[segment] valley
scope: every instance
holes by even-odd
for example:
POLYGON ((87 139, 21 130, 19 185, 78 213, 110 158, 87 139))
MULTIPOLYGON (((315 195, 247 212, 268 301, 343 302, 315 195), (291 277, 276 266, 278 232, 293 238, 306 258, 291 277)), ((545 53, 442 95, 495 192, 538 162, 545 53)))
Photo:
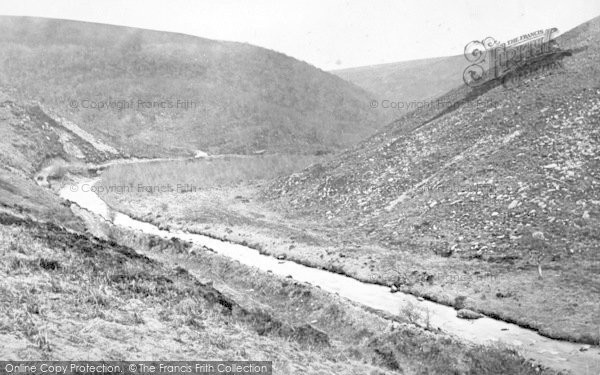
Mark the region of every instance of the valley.
MULTIPOLYGON (((315 164, 299 173, 270 182, 265 179, 250 184, 224 183, 200 172, 211 184, 201 191, 188 194, 106 194, 102 197, 115 209, 162 226, 215 236, 252 246, 264 252, 366 281, 379 283, 460 309, 464 307, 533 329, 549 337, 591 344, 598 343, 600 312, 597 276, 600 258, 594 234, 598 197, 597 160, 598 89, 595 82, 588 80, 584 70, 598 68, 590 63, 598 53, 593 47, 565 62, 565 71, 535 79, 516 92, 497 87, 477 98, 491 107, 457 106, 444 115, 444 109, 428 108, 411 112, 377 135, 331 161, 315 164), (552 98, 552 107, 537 107, 539 91, 552 98), (509 121, 508 112, 518 101, 521 111, 515 111, 509 121), (537 182, 545 175, 547 186, 537 182), (572 91, 565 92, 567 83, 572 91)), ((578 47, 582 36, 576 29, 559 41, 567 46, 578 47)), ((121 180, 117 176, 135 176, 129 171, 107 173, 107 184, 121 180)), ((177 172, 162 181, 177 181, 188 174, 184 166, 177 172)), ((580 28, 594 35, 598 21, 580 28)), ((138 181, 145 180, 138 172, 138 181)))
POLYGON ((535 72, 508 88, 498 78, 475 90, 462 84, 462 55, 327 72, 283 54, 244 43, 216 41, 186 35, 74 21, 0 16, 0 216, 0 358, 15 360, 57 360, 67 358, 94 360, 183 360, 194 358, 271 361, 276 374, 595 374, 600 365, 600 127, 600 17, 560 35, 559 68, 535 72), (198 107, 83 108, 80 103, 139 99, 157 103, 187 99, 202 103, 198 107), (394 112, 368 106, 372 99, 438 103, 394 112))

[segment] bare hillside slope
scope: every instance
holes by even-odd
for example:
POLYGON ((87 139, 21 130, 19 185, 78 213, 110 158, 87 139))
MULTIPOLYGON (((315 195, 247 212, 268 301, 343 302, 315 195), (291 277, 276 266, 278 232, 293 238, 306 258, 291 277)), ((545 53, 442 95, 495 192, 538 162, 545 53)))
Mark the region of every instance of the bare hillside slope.
MULTIPOLYGON (((376 242, 392 252, 389 256, 415 260, 428 273, 448 273, 450 269, 463 273, 462 262, 476 262, 464 268, 467 284, 454 283, 457 291, 469 294, 471 307, 537 328, 546 334, 594 342, 597 338, 599 274, 600 170, 600 19, 596 18, 562 35, 557 42, 567 53, 559 55, 564 68, 535 73, 525 78, 518 87, 506 89, 496 81, 475 91, 463 86, 449 93, 455 104, 446 108, 429 108, 413 112, 401 118, 378 134, 327 164, 319 165, 274 183, 266 195, 292 212, 321 221, 323 226, 345 232, 348 242, 376 242), (539 265, 544 276, 537 281, 539 265), (490 301, 486 295, 499 295, 490 301)), ((418 287, 419 279, 403 261, 397 260, 407 275, 387 274, 381 279, 456 304, 440 294, 451 290, 443 280, 427 277, 433 284, 418 287)))

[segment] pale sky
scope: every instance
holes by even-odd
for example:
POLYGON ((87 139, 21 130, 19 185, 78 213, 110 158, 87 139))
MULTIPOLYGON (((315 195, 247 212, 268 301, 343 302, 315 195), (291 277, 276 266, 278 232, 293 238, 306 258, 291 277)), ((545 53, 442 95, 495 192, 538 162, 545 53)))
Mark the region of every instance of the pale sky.
POLYGON ((34 16, 78 20, 177 32, 213 39, 244 42, 278 51, 307 62, 325 70, 402 61, 430 57, 462 54, 464 46, 470 41, 491 36, 503 41, 540 29, 555 27, 564 32, 600 14, 600 0, 434 0, 251 0, 0 0, 0 15, 34 16))

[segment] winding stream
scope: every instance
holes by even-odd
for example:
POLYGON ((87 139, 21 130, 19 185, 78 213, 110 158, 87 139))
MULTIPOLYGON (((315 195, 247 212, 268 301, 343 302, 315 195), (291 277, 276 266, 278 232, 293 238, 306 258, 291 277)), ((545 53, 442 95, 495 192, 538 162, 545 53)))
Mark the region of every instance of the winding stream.
POLYGON ((296 281, 307 282, 324 290, 338 295, 372 308, 396 314, 403 305, 411 303, 429 311, 431 325, 464 340, 479 344, 501 343, 513 347, 526 357, 558 370, 571 370, 574 374, 591 375, 600 375, 600 349, 596 346, 580 352, 583 345, 543 337, 535 332, 516 325, 485 317, 475 320, 465 320, 456 317, 456 309, 430 301, 420 301, 412 295, 401 293, 392 294, 388 287, 372 284, 364 283, 352 278, 288 261, 282 261, 267 255, 261 255, 258 251, 241 245, 229 243, 201 235, 182 232, 170 232, 158 229, 155 225, 133 219, 128 216, 110 209, 107 204, 89 189, 98 180, 86 179, 72 185, 65 186, 60 192, 60 196, 110 221, 115 225, 139 230, 146 233, 168 238, 174 237, 210 248, 218 253, 239 261, 243 264, 284 276, 292 276, 296 281))

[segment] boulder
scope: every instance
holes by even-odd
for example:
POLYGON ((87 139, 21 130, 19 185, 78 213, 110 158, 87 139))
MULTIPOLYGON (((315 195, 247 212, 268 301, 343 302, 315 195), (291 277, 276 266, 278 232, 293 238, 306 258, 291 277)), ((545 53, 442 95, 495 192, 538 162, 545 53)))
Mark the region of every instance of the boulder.
POLYGON ((468 319, 472 320, 481 318, 484 316, 483 315, 474 311, 467 309, 460 309, 457 313, 457 317, 463 319, 468 319))

